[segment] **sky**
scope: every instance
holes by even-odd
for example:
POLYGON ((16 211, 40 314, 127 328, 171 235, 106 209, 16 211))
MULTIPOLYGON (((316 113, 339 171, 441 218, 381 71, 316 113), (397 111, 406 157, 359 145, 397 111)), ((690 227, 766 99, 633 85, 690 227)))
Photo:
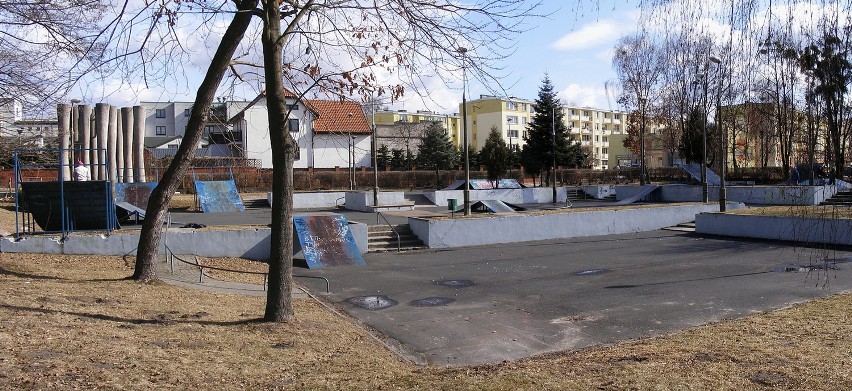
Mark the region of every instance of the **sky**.
MULTIPOLYGON (((515 52, 496 65, 503 68, 500 86, 484 86, 474 81, 468 84, 469 98, 477 98, 482 94, 495 94, 534 100, 545 74, 549 75, 561 101, 566 104, 607 109, 618 109, 612 86, 617 78, 611 64, 612 49, 619 37, 636 31, 636 7, 612 0, 570 2, 558 0, 543 0, 538 12, 550 14, 545 17, 530 18, 526 26, 528 30, 515 36, 517 44, 515 52)), ((119 80, 89 80, 89 84, 79 88, 74 92, 88 103, 106 101, 117 106, 135 105, 142 101, 192 101, 205 64, 183 69, 191 81, 187 83, 167 83, 168 87, 161 87, 152 82, 147 88, 141 82, 131 81, 128 85, 119 87, 119 80)), ((463 94, 459 83, 446 84, 435 80, 429 88, 431 99, 424 99, 410 92, 402 100, 388 106, 393 109, 417 110, 424 109, 442 113, 456 113, 463 94)), ((230 97, 236 100, 252 100, 255 92, 249 90, 230 97)), ((207 47, 215 47, 215 42, 208 42, 207 47)))

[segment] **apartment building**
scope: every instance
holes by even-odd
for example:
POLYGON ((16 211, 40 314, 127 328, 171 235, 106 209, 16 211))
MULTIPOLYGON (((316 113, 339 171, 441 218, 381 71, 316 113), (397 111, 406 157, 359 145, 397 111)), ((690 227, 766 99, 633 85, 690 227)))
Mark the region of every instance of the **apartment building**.
POLYGON ((629 151, 622 145, 627 133, 627 114, 620 111, 596 109, 596 108, 565 105, 563 109, 564 119, 569 134, 574 140, 578 141, 592 153, 592 169, 604 169, 613 168, 619 165, 618 156, 628 155, 629 151))
POLYGON ((13 139, 16 146, 20 147, 37 148, 44 147, 44 138, 51 138, 55 139, 58 135, 58 122, 55 116, 52 118, 25 118, 23 112, 23 104, 19 99, 13 98, 0 98, 0 138, 13 139))
MULTIPOLYGON (((386 146, 391 149, 415 150, 419 144, 425 129, 433 122, 439 122, 448 133, 455 146, 461 144, 457 140, 460 123, 459 114, 448 115, 426 110, 420 110, 413 112, 405 110, 391 110, 384 108, 368 116, 368 121, 376 126, 377 147, 386 146)), ((367 107, 364 111, 369 112, 371 108, 367 107)))
MULTIPOLYGON (((490 95, 481 95, 479 99, 467 101, 466 123, 469 136, 468 142, 474 150, 481 150, 493 127, 496 127, 508 146, 513 149, 518 150, 523 147, 526 128, 534 113, 534 101, 513 97, 504 98, 490 95)), ((464 142, 460 128, 458 133, 452 138, 458 147, 464 142)), ((459 111, 464 112, 461 104, 459 111)))

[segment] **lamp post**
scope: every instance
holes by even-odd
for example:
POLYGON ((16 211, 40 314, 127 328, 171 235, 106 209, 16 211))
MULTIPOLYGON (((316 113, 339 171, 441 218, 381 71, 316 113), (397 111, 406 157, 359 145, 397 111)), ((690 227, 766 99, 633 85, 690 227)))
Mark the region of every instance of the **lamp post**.
POLYGON ((700 73, 698 76, 702 82, 703 93, 702 110, 703 117, 702 132, 702 143, 701 166, 702 200, 705 204, 709 201, 706 165, 707 159, 707 96, 708 92, 707 79, 707 65, 706 63, 704 73, 700 73))
POLYGON ((375 115, 376 114, 375 101, 371 95, 371 100, 370 105, 372 114, 371 118, 372 124, 371 128, 372 138, 372 150, 373 172, 374 177, 373 190, 373 206, 379 206, 378 197, 378 171, 377 148, 376 130, 375 115))
POLYGON ((710 56, 709 60, 717 65, 718 79, 716 114, 716 125, 718 129, 720 140, 719 150, 720 152, 720 171, 719 175, 720 179, 719 196, 719 202, 720 212, 726 212, 726 187, 725 180, 727 165, 727 138, 722 124, 721 109, 722 78, 721 69, 721 60, 714 56, 710 56))
POLYGON ((462 107, 463 129, 463 141, 464 177, 463 201, 464 205, 464 215, 467 216, 471 214, 470 203, 470 173, 469 160, 468 141, 467 118, 466 91, 466 54, 468 50, 464 47, 460 47, 456 50, 462 57, 463 83, 463 103, 462 107))
POLYGON ((640 106, 640 133, 639 137, 640 149, 640 185, 644 186, 646 183, 645 150, 645 143, 644 139, 645 131, 645 107, 647 103, 647 98, 638 97, 638 102, 640 106))
POLYGON ((552 203, 555 204, 557 203, 556 177, 556 152, 555 129, 555 105, 552 108, 552 132, 551 136, 552 158, 552 203))
POLYGON ((507 134, 509 141, 509 149, 511 152, 513 148, 512 143, 512 139, 513 135, 511 127, 512 122, 510 118, 507 118, 507 122, 508 130, 507 134))

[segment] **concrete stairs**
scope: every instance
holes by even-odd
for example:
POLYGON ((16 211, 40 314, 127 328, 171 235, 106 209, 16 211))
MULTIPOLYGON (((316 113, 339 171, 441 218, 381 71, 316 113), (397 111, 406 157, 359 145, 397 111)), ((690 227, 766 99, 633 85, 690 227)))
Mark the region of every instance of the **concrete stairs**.
POLYGON ((852 207, 852 190, 842 190, 837 192, 834 196, 820 203, 820 205, 847 206, 852 207))
MULTIPOLYGON (((389 225, 372 225, 368 227, 368 252, 384 252, 397 250, 397 236, 389 225)), ((411 230, 409 224, 401 224, 393 227, 399 235, 399 243, 400 251, 408 251, 428 248, 424 244, 411 230)))
POLYGON ((567 198, 572 201, 592 199, 592 197, 585 193, 582 189, 578 188, 567 188, 566 190, 567 194, 567 198))
POLYGON ((246 209, 253 209, 270 208, 269 201, 265 198, 251 198, 247 199, 243 199, 243 204, 246 209))

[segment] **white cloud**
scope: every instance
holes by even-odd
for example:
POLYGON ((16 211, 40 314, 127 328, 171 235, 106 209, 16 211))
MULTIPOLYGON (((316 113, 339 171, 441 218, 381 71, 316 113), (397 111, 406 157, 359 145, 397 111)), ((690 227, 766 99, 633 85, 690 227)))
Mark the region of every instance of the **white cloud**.
POLYGON ((593 107, 603 109, 617 109, 613 98, 608 96, 606 88, 599 86, 586 86, 572 83, 557 93, 558 98, 565 104, 587 107, 593 107))
POLYGON ((566 34, 554 42, 551 47, 557 50, 569 51, 582 50, 603 45, 617 40, 622 34, 623 28, 611 20, 601 20, 594 23, 587 24, 583 26, 577 31, 566 34))

